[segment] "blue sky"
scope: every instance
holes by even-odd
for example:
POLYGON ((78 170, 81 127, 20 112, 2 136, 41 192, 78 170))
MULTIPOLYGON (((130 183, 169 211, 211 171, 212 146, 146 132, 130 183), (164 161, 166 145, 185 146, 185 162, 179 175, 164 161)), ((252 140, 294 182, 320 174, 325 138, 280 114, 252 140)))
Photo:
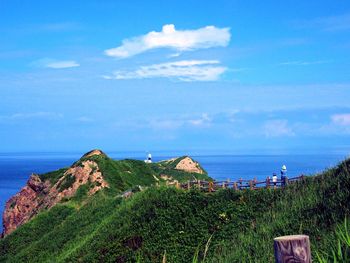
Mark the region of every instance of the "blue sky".
POLYGON ((300 151, 339 150, 350 152, 350 1, 190 1, 32 1, 0 0, 0 151, 83 151, 99 147, 108 151, 145 150, 181 150, 249 152, 270 151, 300 151))

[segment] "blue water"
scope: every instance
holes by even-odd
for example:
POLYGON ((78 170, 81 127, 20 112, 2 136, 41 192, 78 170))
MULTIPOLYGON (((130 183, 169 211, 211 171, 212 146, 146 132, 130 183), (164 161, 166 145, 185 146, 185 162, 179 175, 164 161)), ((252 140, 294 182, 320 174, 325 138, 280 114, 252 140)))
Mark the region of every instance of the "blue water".
MULTIPOLYGON (((274 172, 278 173, 281 166, 286 163, 288 170, 288 176, 291 177, 303 174, 313 174, 319 172, 336 164, 345 159, 345 154, 333 153, 330 154, 284 155, 215 155, 195 154, 191 156, 201 164, 208 172, 211 177, 217 180, 237 180, 242 177, 244 179, 254 179, 263 180, 274 172)), ((0 153, 0 213, 2 214, 6 201, 13 195, 17 193, 25 184, 32 172, 37 173, 42 173, 69 166, 74 162, 81 157, 81 153, 10 153, 0 153)), ((142 152, 128 152, 120 153, 108 153, 109 156, 115 159, 121 159, 130 158, 143 160, 146 155, 142 152)), ((175 156, 179 156, 182 154, 161 152, 159 153, 153 153, 153 160, 157 161, 171 158, 175 156)), ((2 228, 2 223, 0 224, 0 232, 2 228)))

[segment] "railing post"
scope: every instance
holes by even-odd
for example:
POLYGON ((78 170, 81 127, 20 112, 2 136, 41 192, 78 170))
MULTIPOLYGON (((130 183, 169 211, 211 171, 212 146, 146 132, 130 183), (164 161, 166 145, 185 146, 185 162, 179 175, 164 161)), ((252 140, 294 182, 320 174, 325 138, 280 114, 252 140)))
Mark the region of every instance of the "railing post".
POLYGON ((289 236, 285 236, 274 238, 274 251, 276 263, 298 262, 299 263, 311 263, 311 254, 309 236, 305 235, 293 235, 289 236))
POLYGON ((237 192, 238 188, 237 183, 235 181, 233 184, 234 190, 236 190, 237 192))
POLYGON ((284 179, 285 180, 284 185, 285 186, 287 186, 289 183, 288 177, 286 175, 284 179))
POLYGON ((270 187, 270 177, 267 177, 266 180, 266 188, 269 189, 270 187))
POLYGON ((208 185, 208 189, 210 193, 211 192, 213 191, 213 183, 211 180, 208 185))

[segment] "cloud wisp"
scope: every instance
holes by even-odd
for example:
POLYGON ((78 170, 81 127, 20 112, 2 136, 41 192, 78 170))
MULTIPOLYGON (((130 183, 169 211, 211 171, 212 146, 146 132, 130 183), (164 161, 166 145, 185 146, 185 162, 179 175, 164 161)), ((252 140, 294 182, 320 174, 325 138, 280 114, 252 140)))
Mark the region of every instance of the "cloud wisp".
POLYGON ((63 114, 54 112, 30 112, 26 113, 18 112, 20 113, 16 113, 9 115, 0 115, 0 121, 4 120, 5 121, 16 121, 31 120, 35 119, 54 120, 61 119, 63 118, 63 114))
POLYGON ((331 116, 331 119, 334 124, 344 126, 350 126, 350 113, 346 113, 348 114, 335 114, 331 116))
POLYGON ((324 17, 319 17, 314 19, 308 20, 304 20, 294 21, 294 25, 298 28, 313 28, 326 32, 335 32, 346 31, 350 30, 350 13, 344 13, 346 14, 341 14, 332 16, 324 17))
POLYGON ((45 68, 58 69, 62 69, 78 67, 81 65, 79 63, 73 60, 57 60, 49 58, 45 58, 34 61, 29 65, 31 65, 35 67, 45 68))
POLYGON ((158 32, 152 31, 147 34, 123 40, 121 45, 117 47, 105 50, 105 55, 118 58, 127 58, 147 51, 152 49, 163 48, 168 48, 173 49, 179 52, 184 51, 216 47, 224 47, 228 45, 231 36, 228 28, 218 28, 214 26, 208 26, 194 30, 176 30, 173 24, 163 25, 162 31, 158 32))
POLYGON ((291 66, 306 66, 310 65, 325 64, 330 63, 330 61, 324 60, 319 60, 317 61, 290 61, 279 63, 279 65, 286 66, 290 65, 291 66))
POLYGON ((104 76, 105 79, 134 79, 157 78, 168 78, 177 80, 182 81, 214 81, 219 79, 219 77, 228 69, 225 67, 220 65, 220 62, 216 60, 181 60, 183 61, 170 62, 145 66, 142 66, 137 69, 133 71, 115 71, 112 76, 104 76))
POLYGON ((59 61, 51 62, 46 64, 45 67, 55 69, 60 69, 69 68, 78 67, 81 65, 75 61, 71 60, 66 60, 68 61, 59 61))
POLYGON ((291 128, 289 127, 288 122, 287 120, 268 120, 270 121, 266 121, 263 127, 263 130, 266 137, 273 137, 290 136, 294 136, 295 134, 291 128))

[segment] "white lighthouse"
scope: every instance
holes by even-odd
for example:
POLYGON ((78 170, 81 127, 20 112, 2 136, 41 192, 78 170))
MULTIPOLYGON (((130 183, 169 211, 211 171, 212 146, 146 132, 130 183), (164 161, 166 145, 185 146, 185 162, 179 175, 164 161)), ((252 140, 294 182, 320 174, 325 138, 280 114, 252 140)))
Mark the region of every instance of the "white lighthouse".
POLYGON ((151 153, 148 153, 147 158, 145 161, 144 159, 145 163, 152 163, 152 157, 151 153))

